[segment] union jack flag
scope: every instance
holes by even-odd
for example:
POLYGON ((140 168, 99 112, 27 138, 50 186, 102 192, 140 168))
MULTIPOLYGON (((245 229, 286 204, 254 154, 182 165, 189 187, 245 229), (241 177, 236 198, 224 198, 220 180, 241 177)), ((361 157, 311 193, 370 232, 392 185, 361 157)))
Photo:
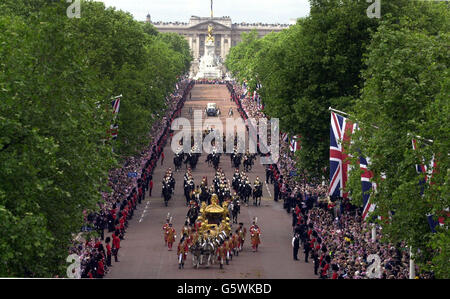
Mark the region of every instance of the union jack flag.
POLYGON ((280 132, 281 136, 281 140, 285 142, 288 142, 289 140, 289 138, 288 133, 284 133, 280 132))
POLYGON ((111 101, 112 108, 113 112, 113 114, 118 114, 119 112, 120 106, 120 102, 121 98, 120 97, 116 97, 115 99, 111 101))
POLYGON ((373 177, 373 173, 367 169, 370 164, 369 158, 364 158, 361 154, 360 159, 360 169, 364 171, 361 175, 362 190, 363 198, 363 210, 362 217, 364 221, 371 211, 375 211, 376 205, 370 201, 370 197, 372 189, 376 190, 376 184, 370 181, 373 177))
MULTIPOLYGON (((428 165, 425 165, 425 162, 423 158, 423 164, 416 165, 416 169, 417 173, 421 174, 425 174, 425 177, 423 181, 421 181, 421 185, 427 182, 431 183, 432 184, 431 180, 434 172, 435 172, 436 168, 436 163, 434 155, 428 165)), ((412 139, 412 146, 413 150, 417 150, 417 141, 416 139, 412 139)))
POLYGON ((442 211, 438 217, 434 214, 427 214, 427 220, 430 228, 433 233, 436 233, 436 229, 437 225, 441 226, 442 228, 445 224, 445 219, 450 216, 449 210, 448 208, 443 211, 442 211), (437 222, 435 219, 437 218, 437 222))
MULTIPOLYGON (((425 164, 425 160, 426 159, 422 158, 422 164, 416 164, 415 166, 418 174, 425 174, 425 178, 419 181, 421 188, 421 196, 424 192, 424 186, 427 182, 431 185, 434 184, 432 180, 434 175, 437 170, 437 165, 434 153, 428 165, 425 164)), ((431 213, 426 215, 428 223, 432 232, 436 234, 436 229, 435 229, 437 225, 444 226, 445 219, 450 216, 449 209, 448 207, 442 211, 438 212, 439 215, 435 215, 431 213), (437 217, 437 222, 435 219, 437 217)), ((413 138, 412 141, 412 147, 415 152, 418 148, 417 140, 413 138)))
POLYGON ((344 154, 343 142, 350 141, 352 133, 354 132, 356 125, 354 124, 346 118, 336 113, 332 112, 331 113, 330 142, 330 186, 328 192, 329 196, 336 196, 348 198, 348 194, 343 192, 347 182, 349 161, 345 161, 348 156, 345 152, 344 154))
POLYGON ((110 128, 111 136, 113 140, 116 140, 118 135, 118 126, 116 123, 115 125, 111 125, 110 128))
POLYGON ((301 149, 299 137, 301 136, 293 136, 290 142, 290 150, 293 152, 295 152, 301 149))

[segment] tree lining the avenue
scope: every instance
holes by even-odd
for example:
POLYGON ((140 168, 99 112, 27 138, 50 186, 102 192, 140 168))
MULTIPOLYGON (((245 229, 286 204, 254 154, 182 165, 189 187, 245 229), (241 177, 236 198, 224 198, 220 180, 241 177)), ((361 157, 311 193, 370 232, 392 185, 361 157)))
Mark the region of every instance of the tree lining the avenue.
POLYGON ((65 276, 67 265, 65 260, 75 232, 79 232, 83 222, 83 210, 96 210, 101 199, 101 191, 107 191, 108 173, 126 157, 139 153, 150 142, 148 132, 166 106, 165 98, 173 91, 179 76, 187 74, 192 59, 188 44, 180 35, 160 34, 151 25, 136 21, 130 14, 110 8, 99 2, 81 1, 81 18, 68 18, 66 1, 45 1, 5 0, 0 3, 0 258, 0 277, 50 277, 56 273, 65 276), (111 97, 123 94, 118 116, 114 121, 111 109, 111 97), (119 126, 118 140, 112 140, 109 130, 113 122, 119 126))
POLYGON ((433 270, 437 277, 450 278, 448 265, 450 240, 448 229, 439 227, 433 234, 427 222, 426 214, 447 215, 445 209, 449 207, 449 117, 449 35, 450 17, 447 3, 397 0, 382 3, 382 19, 369 19, 366 14, 367 1, 311 1, 311 13, 309 17, 298 20, 297 24, 279 33, 273 33, 259 39, 256 32, 242 35, 243 42, 230 50, 226 65, 236 79, 249 85, 251 93, 258 85, 266 116, 280 118, 281 131, 301 136, 302 149, 296 152, 297 167, 304 172, 311 182, 319 182, 329 174, 330 120, 329 106, 347 112, 351 120, 358 123, 360 130, 353 134, 351 146, 346 144, 352 167, 347 187, 354 205, 362 206, 361 172, 358 165, 361 153, 372 160, 370 168, 377 184, 377 192, 371 195, 371 201, 377 205, 373 215, 384 217, 376 221, 382 226, 384 238, 395 244, 404 241, 413 248, 414 257, 422 270, 433 270), (437 163, 431 184, 419 184, 420 178, 414 166, 431 160, 434 152, 437 163), (423 141, 417 150, 412 150, 411 141, 414 136, 421 136, 423 141))

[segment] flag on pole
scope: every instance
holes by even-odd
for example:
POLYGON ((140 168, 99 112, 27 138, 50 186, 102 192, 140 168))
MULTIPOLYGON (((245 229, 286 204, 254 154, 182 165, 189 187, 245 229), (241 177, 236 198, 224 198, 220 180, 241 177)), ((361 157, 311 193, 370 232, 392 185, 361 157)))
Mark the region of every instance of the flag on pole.
MULTIPOLYGON (((425 177, 418 182, 421 187, 421 194, 423 197, 424 191, 424 187, 426 183, 433 185, 434 183, 432 179, 437 170, 437 165, 434 153, 431 159, 427 165, 424 158, 422 158, 422 163, 414 165, 418 174, 425 174, 425 177)), ((438 216, 432 213, 426 214, 427 220, 431 230, 434 233, 436 233, 436 226, 438 225, 443 226, 445 222, 445 218, 450 216, 449 208, 445 208, 438 216)), ((418 148, 418 144, 417 139, 413 138, 412 141, 412 148, 415 152, 418 148)))
POLYGON ((370 164, 370 158, 365 158, 360 154, 360 168, 363 172, 361 175, 362 190, 363 198, 363 210, 362 217, 364 221, 369 214, 375 210, 376 204, 372 203, 370 200, 372 189, 376 191, 376 184, 371 181, 373 177, 373 173, 367 169, 370 164))
POLYGON ((116 140, 118 135, 118 125, 116 124, 112 125, 110 127, 111 136, 113 140, 116 140))
POLYGON ((289 138, 288 133, 284 133, 280 132, 281 136, 281 140, 285 142, 288 142, 289 140, 289 138))
POLYGON ((295 153, 297 151, 301 149, 300 142, 300 137, 296 135, 291 138, 290 145, 290 151, 295 153))
POLYGON ((449 217, 450 217, 450 215, 449 208, 447 208, 440 212, 438 212, 438 215, 436 215, 432 213, 427 214, 427 220, 431 230, 434 233, 436 233, 436 228, 438 225, 442 227, 445 225, 445 219, 449 217))
POLYGON ((348 194, 343 192, 343 190, 346 186, 348 175, 348 171, 349 161, 346 161, 348 155, 344 151, 343 142, 350 141, 352 135, 355 129, 356 125, 354 124, 346 118, 334 112, 331 112, 330 141, 330 186, 328 192, 329 196, 336 196, 348 198, 348 194))
MULTIPOLYGON (((431 161, 426 166, 424 158, 422 158, 422 164, 416 164, 416 170, 418 174, 425 174, 425 178, 419 183, 423 184, 427 182, 432 183, 431 181, 434 173, 436 170, 436 164, 435 157, 433 154, 431 161)), ((417 140, 413 138, 412 141, 412 146, 413 150, 417 150, 417 140)))
POLYGON ((113 114, 118 114, 120 109, 120 106, 121 96, 117 96, 119 97, 115 97, 111 102, 113 114))

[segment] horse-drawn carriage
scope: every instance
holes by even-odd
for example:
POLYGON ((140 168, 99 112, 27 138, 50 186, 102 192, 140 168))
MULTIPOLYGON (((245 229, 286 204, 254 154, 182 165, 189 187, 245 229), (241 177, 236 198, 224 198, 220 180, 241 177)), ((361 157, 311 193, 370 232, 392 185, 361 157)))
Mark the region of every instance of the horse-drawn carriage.
POLYGON ((220 207, 218 200, 218 195, 212 194, 211 205, 207 206, 204 201, 200 210, 201 215, 197 219, 198 234, 196 239, 189 248, 192 255, 194 267, 198 267, 206 262, 206 266, 209 267, 211 263, 214 264, 217 259, 217 255, 218 249, 223 243, 231 231, 227 202, 224 202, 220 207))

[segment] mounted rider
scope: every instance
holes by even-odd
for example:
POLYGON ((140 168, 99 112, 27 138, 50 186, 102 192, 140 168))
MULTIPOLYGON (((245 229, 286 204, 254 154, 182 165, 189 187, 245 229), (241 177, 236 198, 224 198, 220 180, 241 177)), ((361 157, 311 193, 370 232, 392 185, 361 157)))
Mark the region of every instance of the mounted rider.
POLYGON ((262 183, 259 179, 259 177, 258 176, 254 182, 254 186, 253 193, 254 205, 261 205, 262 189, 262 183), (258 201, 259 198, 259 203, 258 201))
POLYGON ((162 181, 162 195, 164 199, 165 204, 167 207, 167 204, 174 192, 175 184, 175 179, 173 178, 173 174, 171 168, 169 168, 166 173, 162 181))
POLYGON ((240 175, 239 169, 235 169, 235 172, 232 179, 232 187, 237 191, 238 191, 240 179, 241 178, 240 175))
POLYGON ((185 172, 184 179, 184 193, 186 200, 186 206, 188 206, 192 198, 192 193, 195 188, 195 186, 192 174, 190 169, 190 167, 186 173, 185 172))
POLYGON ((190 229, 189 225, 188 220, 186 220, 183 227, 182 227, 181 231, 181 235, 184 235, 182 236, 187 235, 185 236, 189 235, 190 231, 190 229))
POLYGON ((235 191, 232 197, 232 200, 229 206, 231 210, 231 212, 232 222, 237 224, 237 219, 238 215, 240 212, 240 198, 235 191))

